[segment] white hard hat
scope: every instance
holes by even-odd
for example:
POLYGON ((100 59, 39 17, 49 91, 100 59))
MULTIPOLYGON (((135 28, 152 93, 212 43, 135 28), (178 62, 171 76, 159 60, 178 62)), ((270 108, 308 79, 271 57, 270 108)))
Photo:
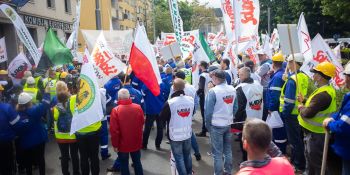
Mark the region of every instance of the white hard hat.
MULTIPOLYGON (((295 62, 303 63, 304 61, 304 56, 300 53, 295 53, 294 56, 295 62)), ((287 58, 287 61, 292 61, 293 60, 293 56, 292 55, 288 55, 290 56, 287 58)))
POLYGON ((35 84, 35 81, 33 77, 31 76, 27 78, 26 83, 31 85, 35 84))
POLYGON ((27 78, 32 76, 32 73, 29 71, 25 71, 24 73, 24 77, 22 78, 26 79, 27 79, 27 78))
POLYGON ((259 49, 257 52, 258 55, 265 55, 266 54, 264 50, 263 49, 259 49))
POLYGON ((25 92, 23 92, 19 95, 18 100, 18 104, 26 104, 32 100, 32 96, 25 92))
POLYGON ((345 68, 343 73, 347 75, 350 75, 350 63, 349 63, 345 65, 345 68))

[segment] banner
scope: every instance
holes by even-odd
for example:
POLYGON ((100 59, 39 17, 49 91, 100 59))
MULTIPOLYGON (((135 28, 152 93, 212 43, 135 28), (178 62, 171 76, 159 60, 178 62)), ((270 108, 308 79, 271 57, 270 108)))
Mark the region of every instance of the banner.
POLYGON ((76 7, 76 14, 74 20, 75 18, 74 24, 73 22, 73 27, 71 35, 67 41, 66 45, 71 51, 74 57, 77 57, 78 41, 79 26, 80 22, 80 16, 81 0, 78 0, 76 7))
POLYGON ((76 109, 73 115, 70 134, 74 134, 77 131, 99 121, 104 117, 103 112, 101 100, 101 94, 99 91, 99 87, 92 63, 92 61, 89 57, 91 56, 86 48, 85 50, 85 54, 83 59, 83 63, 80 75, 80 86, 78 94, 77 93, 76 109))
POLYGON ((6 4, 2 4, 1 3, 0 8, 5 15, 11 20, 15 27, 17 34, 19 38, 27 49, 32 57, 34 61, 35 65, 38 65, 40 58, 40 54, 27 28, 20 17, 13 8, 12 8, 6 4))
POLYGON ((339 63, 340 62, 341 64, 341 46, 340 45, 342 44, 338 44, 333 50, 333 52, 335 55, 339 63))
POLYGON ((174 31, 176 38, 177 41, 180 42, 182 38, 183 32, 183 22, 182 20, 179 12, 177 0, 169 0, 169 4, 170 12, 172 20, 174 31))
MULTIPOLYGON (((199 30, 194 30, 192 31, 188 31, 184 32, 180 43, 182 55, 182 58, 183 60, 187 58, 191 57, 196 43, 198 39, 199 42, 199 30)), ((164 38, 164 46, 166 46, 171 44, 174 42, 176 42, 176 35, 173 33, 162 33, 162 38, 164 38)))
POLYGON ((311 46, 313 51, 313 55, 314 55, 313 59, 308 61, 305 61, 301 69, 304 72, 310 77, 312 77, 312 73, 310 71, 313 67, 325 61, 326 61, 330 62, 336 66, 336 76, 332 79, 332 83, 335 88, 338 89, 344 84, 345 78, 343 74, 342 73, 344 69, 343 69, 342 65, 338 61, 336 57, 332 51, 323 39, 321 35, 317 34, 313 39, 311 42, 311 46))
POLYGON ((31 70, 32 67, 26 56, 21 52, 12 60, 8 67, 8 74, 11 79, 12 79, 15 84, 19 84, 19 83, 23 77, 24 76, 24 72, 28 70, 31 70))
POLYGON ((304 57, 306 61, 312 60, 313 58, 313 53, 311 45, 311 38, 309 34, 308 30, 303 13, 301 13, 298 24, 297 31, 298 29, 298 34, 300 50, 304 57))
POLYGON ((0 39, 0 63, 4 62, 8 60, 6 47, 5 38, 6 37, 4 37, 0 39))
POLYGON ((270 39, 270 43, 272 46, 272 47, 276 53, 279 49, 280 45, 280 41, 278 32, 277 28, 274 28, 273 32, 270 39))
POLYGON ((213 40, 215 39, 216 35, 215 33, 208 33, 207 37, 208 45, 211 46, 213 45, 213 40))
POLYGON ((108 46, 104 36, 102 32, 96 42, 95 46, 91 55, 92 59, 92 64, 99 83, 100 87, 103 87, 105 83, 106 83, 112 78, 117 75, 121 72, 126 69, 126 65, 118 59, 114 57, 113 53, 110 50, 108 46))
POLYGON ((235 17, 233 8, 233 4, 231 0, 221 0, 221 10, 223 15, 223 19, 226 33, 226 37, 227 37, 229 41, 233 41, 236 40, 235 29, 235 17))
POLYGON ((129 59, 130 51, 133 40, 133 31, 131 30, 122 30, 124 31, 118 30, 112 30, 114 31, 106 30, 102 30, 104 31, 98 30, 81 30, 85 41, 90 51, 92 52, 92 48, 93 49, 98 37, 103 33, 104 36, 108 36, 109 37, 105 37, 105 42, 106 40, 107 44, 114 55, 116 57, 119 59, 123 59, 127 60, 129 59))
POLYGON ((235 24, 236 36, 235 40, 238 41, 237 49, 237 53, 243 52, 248 48, 250 43, 252 43, 248 41, 255 41, 255 38, 258 33, 259 19, 260 11, 259 0, 233 0, 233 4, 235 11, 234 10, 235 16, 235 24))

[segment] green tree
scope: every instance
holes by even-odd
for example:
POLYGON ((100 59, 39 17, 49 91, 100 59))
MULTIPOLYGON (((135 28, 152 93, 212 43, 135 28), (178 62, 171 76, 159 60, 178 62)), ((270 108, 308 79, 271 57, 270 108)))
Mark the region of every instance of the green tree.
POLYGON ((320 0, 321 2, 322 12, 324 15, 328 15, 334 17, 337 21, 342 22, 350 23, 350 1, 348 0, 320 0))

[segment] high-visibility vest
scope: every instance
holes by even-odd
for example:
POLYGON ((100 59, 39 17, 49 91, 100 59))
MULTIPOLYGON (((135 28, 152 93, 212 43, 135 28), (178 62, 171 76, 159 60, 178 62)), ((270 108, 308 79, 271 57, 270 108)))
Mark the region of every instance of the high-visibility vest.
POLYGON ((49 86, 50 88, 50 93, 51 101, 55 95, 56 97, 56 86, 57 80, 49 78, 46 78, 46 80, 45 78, 43 82, 44 86, 44 87, 49 86))
MULTIPOLYGON (((298 79, 297 89, 295 89, 296 93, 295 93, 297 98, 298 94, 299 91, 304 98, 307 94, 307 93, 309 85, 309 79, 307 75, 301 72, 299 72, 295 77, 295 74, 289 77, 289 78, 285 83, 282 88, 280 98, 280 104, 279 111, 281 112, 283 111, 284 103, 285 101, 289 103, 293 103, 295 104, 291 114, 293 115, 297 115, 299 114, 298 109, 299 102, 296 100, 285 98, 285 88, 288 81, 292 81, 296 82, 296 76, 298 79)), ((297 99, 296 97, 295 99, 297 99)))
POLYGON ((212 125, 221 127, 224 126, 228 126, 232 124, 234 116, 233 115, 233 109, 234 101, 236 98, 236 91, 232 86, 225 84, 227 83, 223 83, 219 85, 218 85, 211 89, 215 92, 216 100, 214 107, 212 119, 212 125))
POLYGON ((171 116, 169 124, 169 136, 172 141, 182 141, 191 138, 192 132, 192 119, 194 107, 194 100, 193 98, 189 96, 181 95, 182 96, 175 97, 169 100, 168 101, 171 113, 171 116))
POLYGON ((192 72, 191 68, 187 69, 185 68, 181 68, 183 69, 179 69, 185 73, 185 81, 190 84, 192 84, 192 72))
MULTIPOLYGON (((36 77, 34 78, 35 82, 35 88, 38 88, 38 84, 40 79, 41 79, 41 76, 36 77)), ((28 86, 28 85, 26 82, 23 87, 23 88, 27 88, 28 86)))
POLYGON ((314 96, 320 93, 324 92, 328 93, 331 97, 332 99, 331 103, 326 110, 318 112, 314 117, 310 118, 305 118, 300 115, 298 117, 299 124, 306 129, 312 132, 317 133, 325 133, 325 131, 323 127, 322 126, 324 120, 337 110, 336 103, 336 93, 334 89, 331 85, 325 85, 315 90, 311 95, 306 102, 305 107, 309 107, 311 101, 314 96))
POLYGON ((32 98, 32 103, 37 103, 37 99, 38 89, 36 88, 27 88, 29 87, 25 88, 24 87, 23 92, 24 92, 28 93, 32 98))
MULTIPOLYGON (((55 138, 58 139, 71 140, 75 140, 76 138, 75 134, 71 135, 69 134, 71 133, 65 133, 59 132, 57 126, 57 122, 59 115, 59 110, 55 106, 53 110, 54 124, 55 138)), ((74 95, 70 97, 69 104, 69 108, 72 114, 73 115, 75 111, 76 97, 76 95, 74 95)))

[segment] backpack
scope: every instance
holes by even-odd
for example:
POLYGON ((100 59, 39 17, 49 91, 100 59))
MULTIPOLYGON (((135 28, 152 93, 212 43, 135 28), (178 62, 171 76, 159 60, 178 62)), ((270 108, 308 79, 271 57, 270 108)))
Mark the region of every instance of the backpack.
POLYGON ((69 133, 71 128, 72 116, 72 114, 70 110, 70 100, 68 100, 66 107, 66 109, 64 110, 60 108, 57 108, 59 112, 59 114, 57 122, 57 126, 58 132, 65 133, 69 133))

